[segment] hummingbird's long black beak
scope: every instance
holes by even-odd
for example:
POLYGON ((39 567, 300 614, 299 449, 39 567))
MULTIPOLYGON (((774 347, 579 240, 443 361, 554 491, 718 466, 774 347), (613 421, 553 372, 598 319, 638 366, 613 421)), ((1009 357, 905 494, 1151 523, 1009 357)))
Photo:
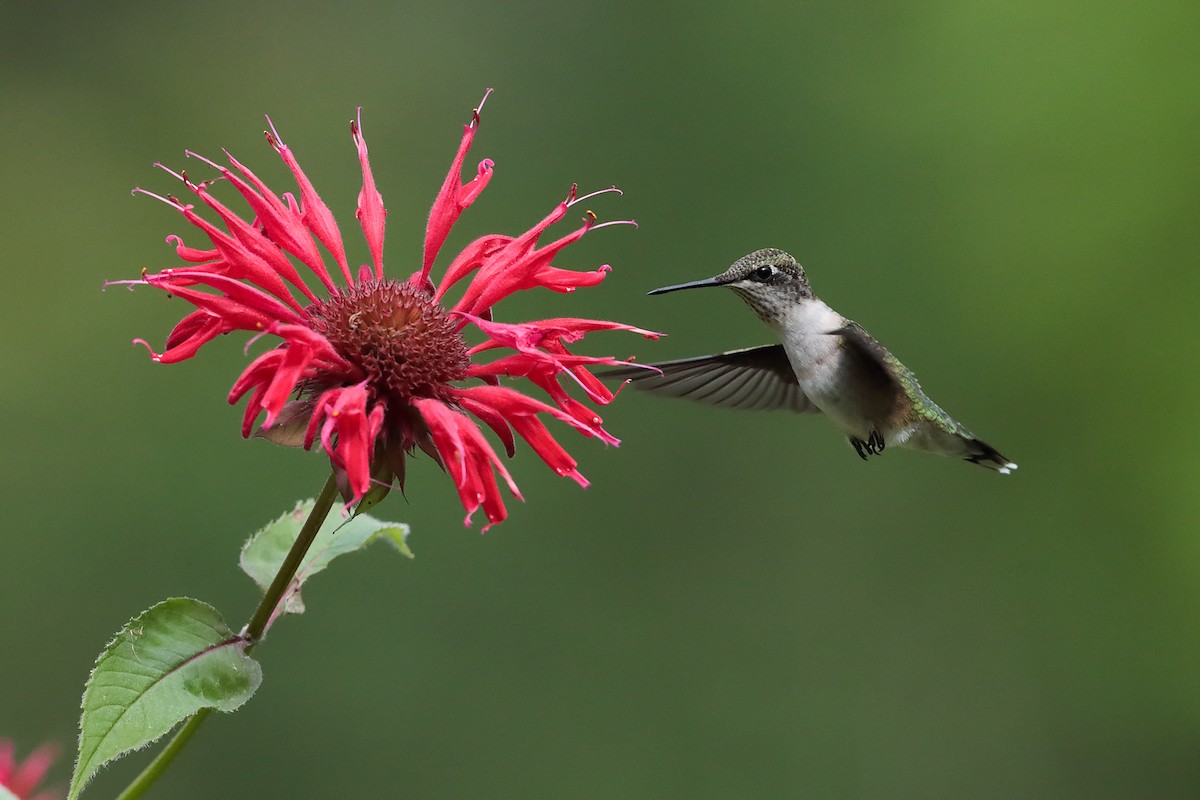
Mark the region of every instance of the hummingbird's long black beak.
POLYGON ((648 292, 647 295, 657 295, 687 289, 725 285, 725 281, 719 280, 715 277, 655 289, 648 292))

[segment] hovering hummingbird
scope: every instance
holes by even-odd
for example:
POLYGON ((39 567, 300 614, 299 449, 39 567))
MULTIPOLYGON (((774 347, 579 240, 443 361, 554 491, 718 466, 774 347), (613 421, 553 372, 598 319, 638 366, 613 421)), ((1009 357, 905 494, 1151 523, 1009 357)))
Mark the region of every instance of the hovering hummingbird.
POLYGON ((899 446, 960 458, 1007 475, 1018 466, 960 424, 925 395, 913 374, 860 325, 842 316, 814 295, 803 269, 789 253, 771 248, 751 252, 715 277, 652 290, 651 295, 701 287, 726 286, 736 292, 779 338, 781 343, 641 366, 624 367, 607 372, 603 377, 627 379, 634 388, 663 396, 680 397, 724 407, 761 410, 783 409, 799 412, 823 412, 842 430, 861 459, 882 453, 886 446, 899 446))

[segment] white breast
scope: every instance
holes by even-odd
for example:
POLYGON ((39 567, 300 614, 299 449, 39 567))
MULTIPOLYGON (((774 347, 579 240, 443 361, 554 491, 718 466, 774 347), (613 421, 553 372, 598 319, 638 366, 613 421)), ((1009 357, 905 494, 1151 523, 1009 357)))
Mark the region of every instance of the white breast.
POLYGON ((845 319, 822 301, 814 298, 793 306, 785 317, 774 325, 800 382, 807 389, 810 382, 819 382, 834 366, 833 362, 840 350, 840 337, 828 335, 845 325, 845 319))
POLYGON ((806 395, 840 428, 848 434, 865 439, 872 428, 872 423, 858 406, 851 388, 845 384, 846 375, 837 367, 842 356, 841 337, 830 333, 843 327, 848 321, 822 301, 815 298, 794 306, 776 328, 798 380, 806 395))

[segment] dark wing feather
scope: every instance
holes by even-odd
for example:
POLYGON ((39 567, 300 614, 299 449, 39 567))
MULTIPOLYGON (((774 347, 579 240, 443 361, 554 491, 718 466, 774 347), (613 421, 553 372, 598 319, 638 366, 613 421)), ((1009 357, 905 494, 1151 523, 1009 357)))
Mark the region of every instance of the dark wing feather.
POLYGON ((973 434, 943 410, 925 394, 913 373, 861 326, 849 320, 846 326, 833 332, 842 336, 849 355, 859 363, 855 372, 874 385, 864 394, 881 398, 881 407, 869 411, 874 418, 881 418, 888 414, 912 414, 929 421, 951 434, 973 439, 973 434), (882 398, 890 398, 887 402, 892 408, 884 407, 882 398), (907 410, 911 403, 911 413, 907 410))
POLYGON ((642 367, 623 367, 598 374, 604 379, 628 380, 633 388, 662 396, 683 398, 722 407, 751 410, 770 410, 781 409, 807 413, 819 411, 801 389, 782 345, 770 345, 653 364, 661 373, 642 367))
MULTIPOLYGON (((845 326, 829 333, 842 336, 844 356, 849 359, 850 370, 864 385, 859 396, 876 397, 890 405, 895 402, 892 398, 897 398, 905 393, 904 377, 916 383, 911 373, 858 323, 848 320, 845 326)), ((875 409, 870 415, 876 418, 883 416, 883 409, 875 409)))

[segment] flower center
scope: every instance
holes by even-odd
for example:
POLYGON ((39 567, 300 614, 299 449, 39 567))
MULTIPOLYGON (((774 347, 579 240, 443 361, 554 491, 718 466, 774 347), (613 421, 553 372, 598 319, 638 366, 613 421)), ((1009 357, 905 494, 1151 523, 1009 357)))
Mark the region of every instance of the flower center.
MULTIPOLYGON (((466 346, 457 326, 442 307, 423 291, 397 281, 382 280, 360 284, 307 308, 314 330, 322 335, 349 361, 357 365, 365 373, 372 392, 381 399, 392 399, 408 405, 415 398, 434 398, 449 402, 455 395, 448 383, 464 379, 471 361, 466 346)), ((314 384, 344 382, 344 375, 328 382, 318 375, 314 384)))

